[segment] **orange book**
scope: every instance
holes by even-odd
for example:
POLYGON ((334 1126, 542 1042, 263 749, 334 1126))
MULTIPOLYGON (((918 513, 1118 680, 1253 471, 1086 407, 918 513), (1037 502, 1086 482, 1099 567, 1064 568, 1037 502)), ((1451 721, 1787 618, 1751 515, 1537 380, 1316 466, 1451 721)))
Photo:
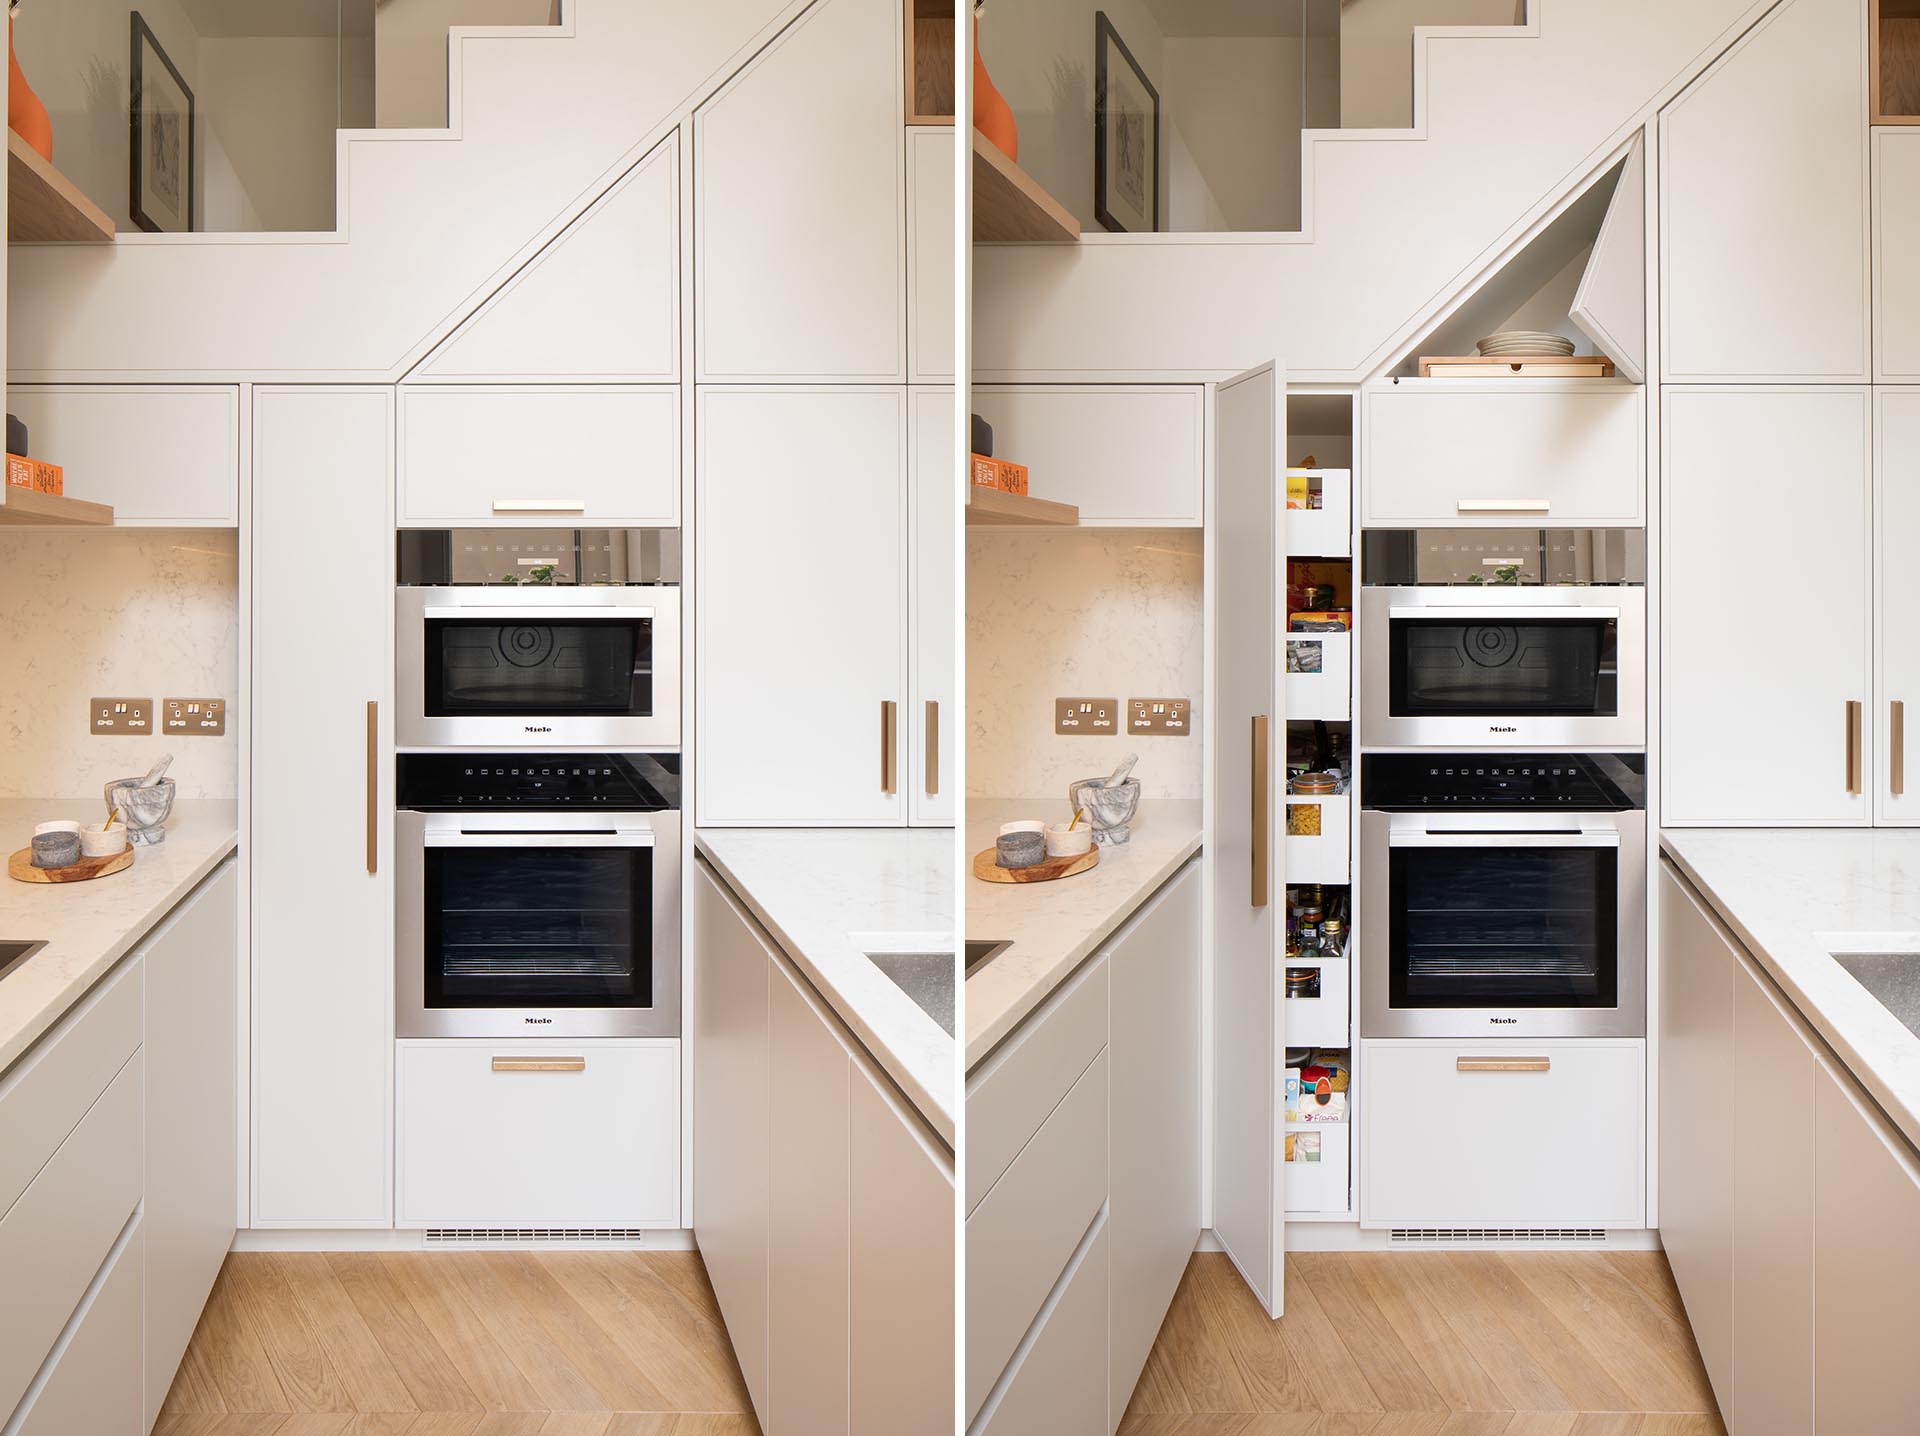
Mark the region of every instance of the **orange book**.
POLYGON ((29 458, 8 454, 6 458, 6 482, 9 486, 31 489, 37 488, 36 477, 37 462, 29 458))
POLYGON ((999 488, 999 465, 997 460, 974 453, 971 457, 971 480, 974 485, 989 488, 999 488))
POLYGON ((1019 495, 1027 495, 1029 490, 1027 466, 1009 461, 1000 461, 1001 475, 1001 486, 1006 492, 1019 495))
POLYGON ((64 471, 62 466, 33 460, 35 473, 34 487, 40 492, 55 496, 62 496, 64 489, 64 471))
POLYGON ((1024 495, 1028 493, 1028 470, 1026 466, 1008 461, 975 454, 971 456, 971 481, 978 486, 991 488, 1010 493, 1024 495))

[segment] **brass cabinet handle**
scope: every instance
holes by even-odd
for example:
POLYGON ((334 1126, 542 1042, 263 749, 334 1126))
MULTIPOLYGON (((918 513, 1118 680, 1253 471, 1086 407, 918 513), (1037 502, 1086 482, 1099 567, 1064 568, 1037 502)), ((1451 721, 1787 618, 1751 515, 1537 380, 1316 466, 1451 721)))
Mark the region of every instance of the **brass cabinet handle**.
POLYGON ((580 1072, 585 1070, 586 1064, 585 1056, 525 1056, 521 1057, 495 1056, 491 1059, 491 1070, 499 1073, 524 1072, 580 1072))
POLYGON ((892 700, 881 700, 881 772, 880 787, 884 794, 891 795, 896 792, 896 761, 895 744, 897 703, 892 700))
POLYGON ((1861 716, 1862 704, 1857 700, 1848 700, 1845 704, 1845 763, 1846 793, 1858 795, 1862 791, 1861 768, 1861 716))
POLYGON ((1456 1070, 1463 1073, 1510 1072, 1546 1072, 1550 1070, 1550 1058, 1543 1056, 1461 1056, 1456 1059, 1456 1070))
POLYGON ((377 802, 378 780, 378 701, 369 700, 366 706, 366 870, 369 875, 377 874, 378 823, 377 802))
POLYGON ((1267 907, 1269 900, 1269 841, 1270 815, 1269 772, 1269 715, 1262 714, 1252 717, 1251 841, 1251 906, 1257 909, 1267 907))
POLYGON ((926 751, 924 784, 926 796, 937 796, 939 792, 939 703, 935 700, 926 700, 924 718, 926 751))
POLYGON ((1889 741, 1890 791, 1893 796, 1903 796, 1904 790, 1904 702, 1896 699, 1889 702, 1889 741))

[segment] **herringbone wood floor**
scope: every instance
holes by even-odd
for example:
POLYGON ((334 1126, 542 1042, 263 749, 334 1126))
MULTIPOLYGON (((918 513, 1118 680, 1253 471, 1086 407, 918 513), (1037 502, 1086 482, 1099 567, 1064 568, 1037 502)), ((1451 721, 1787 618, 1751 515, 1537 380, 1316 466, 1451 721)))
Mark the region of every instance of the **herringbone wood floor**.
POLYGON ((692 1252, 464 1252, 460 1253, 230 1254, 165 1405, 154 1436, 758 1436, 758 1429, 701 1260, 692 1252))
POLYGON ((1120 1436, 1725 1436, 1664 1256, 1657 1253, 1514 1253, 1397 1252, 1360 1254, 1296 1253, 1287 1257, 1286 1315, 1277 1323, 1266 1317, 1223 1254, 1195 1254, 1120 1426, 1120 1436))

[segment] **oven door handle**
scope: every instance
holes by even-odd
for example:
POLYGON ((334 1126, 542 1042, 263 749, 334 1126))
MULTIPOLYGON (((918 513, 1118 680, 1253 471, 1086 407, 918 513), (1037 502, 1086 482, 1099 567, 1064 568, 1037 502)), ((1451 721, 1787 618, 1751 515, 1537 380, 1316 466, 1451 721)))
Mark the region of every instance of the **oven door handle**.
POLYGON ((1621 612, 1618 606, 1595 605, 1539 606, 1507 603, 1484 605, 1471 602, 1411 605, 1390 605, 1388 611, 1389 620, 1423 620, 1444 621, 1461 619, 1515 621, 1589 620, 1620 620, 1621 612))
POLYGON ((521 603, 490 604, 477 602, 467 604, 424 607, 422 617, 427 620, 510 619, 530 622, 652 620, 656 615, 655 607, 649 606, 555 604, 551 606, 534 606, 521 603))
POLYGON ((643 831, 614 831, 463 830, 456 833, 427 833, 422 840, 426 848, 651 848, 656 845, 655 834, 643 831))
POLYGON ((1397 832, 1389 834, 1389 848, 1566 848, 1617 849, 1622 845, 1618 830, 1426 830, 1417 832, 1397 832))

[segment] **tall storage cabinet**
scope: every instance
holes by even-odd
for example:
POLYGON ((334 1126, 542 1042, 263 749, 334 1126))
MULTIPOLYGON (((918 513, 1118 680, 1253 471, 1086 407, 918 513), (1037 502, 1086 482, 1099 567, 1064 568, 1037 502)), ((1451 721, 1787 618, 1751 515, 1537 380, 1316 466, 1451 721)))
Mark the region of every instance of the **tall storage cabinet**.
POLYGON ((1877 599, 1875 694, 1872 718, 1874 767, 1870 770, 1878 823, 1888 826, 1920 826, 1920 773, 1907 758, 1908 720, 1920 725, 1920 617, 1920 565, 1912 561, 1916 540, 1920 540, 1920 388, 1876 388, 1875 463, 1875 523, 1877 599))
POLYGON ((391 743, 394 411, 391 388, 260 387, 253 390, 253 522, 254 632, 252 715, 252 858, 253 1225, 273 1227, 358 1227, 390 1225, 392 1057, 391 777, 378 755, 391 743))
POLYGON ((907 761, 903 781, 907 784, 909 821, 918 826, 951 826, 956 817, 955 756, 964 739, 963 716, 955 689, 956 512, 955 477, 956 441, 955 400, 953 388, 915 388, 909 391, 909 513, 911 541, 908 570, 911 590, 907 761))

